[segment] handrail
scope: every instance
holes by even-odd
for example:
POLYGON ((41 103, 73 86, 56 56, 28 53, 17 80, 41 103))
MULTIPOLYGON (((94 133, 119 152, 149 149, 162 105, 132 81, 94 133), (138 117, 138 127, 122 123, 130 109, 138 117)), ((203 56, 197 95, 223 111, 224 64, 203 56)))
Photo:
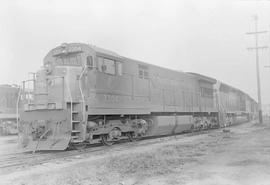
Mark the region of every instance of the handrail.
MULTIPOLYGON (((48 85, 46 82, 46 92, 37 92, 35 86, 37 81, 38 83, 43 82, 45 81, 41 80, 36 80, 34 77, 33 79, 29 79, 22 82, 23 84, 21 88, 21 95, 23 95, 24 96, 20 99, 24 101, 24 103, 31 104, 31 99, 34 100, 36 95, 49 95, 48 89, 48 85), (33 82, 33 88, 26 89, 26 87, 25 87, 28 82, 33 82), (32 98, 26 95, 33 95, 33 97, 32 98)), ((64 96, 65 92, 65 76, 60 76, 56 75, 58 76, 50 76, 46 77, 46 81, 48 81, 49 80, 54 81, 58 79, 62 79, 62 91, 63 101, 62 99, 63 103, 65 98, 64 96)))
MULTIPOLYGON (((65 80, 67 87, 68 92, 70 99, 70 107, 71 111, 70 109, 71 113, 70 119, 71 118, 70 120, 71 124, 71 131, 72 129, 72 125, 73 127, 72 123, 73 115, 72 117, 73 112, 72 114, 73 110, 73 103, 72 96, 68 81, 67 82, 67 78, 65 78, 65 80)), ((69 67, 68 70, 69 72, 69 67)))
MULTIPOLYGON (((21 94, 21 90, 22 92, 21 86, 20 86, 18 95, 16 105, 16 116, 17 130, 19 131, 19 105, 21 94)), ((18 140, 19 138, 19 133, 18 134, 18 140)))
POLYGON ((81 81, 83 74, 84 76, 85 71, 87 68, 88 67, 84 66, 83 70, 80 75, 79 80, 79 87, 82 99, 82 105, 83 119, 83 123, 85 120, 85 100, 84 95, 82 89, 81 81))
MULTIPOLYGON (((26 83, 31 82, 35 83, 35 79, 27 79, 29 80, 25 80, 21 83, 23 83, 23 86, 21 92, 23 92, 23 101, 25 102, 27 100, 28 105, 30 102, 29 94, 33 94, 34 93, 34 89, 33 88, 31 93, 31 91, 26 91, 26 86, 25 88, 26 84, 26 83), (28 95, 28 97, 25 96, 28 95)), ((30 89, 29 87, 28 90, 30 89)))

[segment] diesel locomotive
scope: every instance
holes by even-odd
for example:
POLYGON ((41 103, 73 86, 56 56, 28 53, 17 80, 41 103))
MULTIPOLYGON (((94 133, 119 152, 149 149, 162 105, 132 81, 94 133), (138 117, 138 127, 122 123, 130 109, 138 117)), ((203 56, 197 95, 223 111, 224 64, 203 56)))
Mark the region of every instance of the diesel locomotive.
POLYGON ((32 79, 23 82, 20 104, 23 104, 23 109, 20 113, 19 136, 21 146, 27 150, 64 150, 70 147, 81 148, 88 144, 99 143, 106 145, 111 145, 120 140, 125 139, 131 140, 143 137, 175 134, 188 131, 206 129, 229 125, 253 119, 257 113, 257 103, 244 92, 209 77, 194 73, 187 73, 164 68, 121 56, 114 52, 91 45, 79 43, 65 43, 53 49, 45 56, 42 68, 34 74, 32 79))
POLYGON ((4 84, 6 85, 0 85, 0 134, 5 135, 16 134, 18 133, 17 126, 17 121, 18 117, 17 116, 17 111, 18 113, 17 107, 19 107, 17 104, 19 96, 19 86, 15 85, 10 85, 4 84))

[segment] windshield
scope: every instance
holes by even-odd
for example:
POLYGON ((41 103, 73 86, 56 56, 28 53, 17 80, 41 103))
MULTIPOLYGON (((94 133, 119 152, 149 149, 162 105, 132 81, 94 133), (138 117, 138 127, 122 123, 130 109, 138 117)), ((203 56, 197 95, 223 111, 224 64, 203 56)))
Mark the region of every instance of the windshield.
POLYGON ((62 66, 81 66, 82 64, 81 58, 81 54, 70 54, 68 55, 60 56, 56 56, 55 65, 62 66))

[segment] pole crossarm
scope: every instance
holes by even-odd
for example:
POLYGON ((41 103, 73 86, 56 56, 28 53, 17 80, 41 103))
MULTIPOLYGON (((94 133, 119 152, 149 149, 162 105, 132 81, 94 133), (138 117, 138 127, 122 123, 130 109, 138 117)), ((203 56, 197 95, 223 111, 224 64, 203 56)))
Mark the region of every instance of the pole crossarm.
POLYGON ((246 48, 249 50, 258 49, 268 49, 268 46, 259 46, 257 47, 250 47, 246 48))
POLYGON ((267 33, 269 31, 257 31, 253 32, 248 32, 245 34, 258 34, 267 33))

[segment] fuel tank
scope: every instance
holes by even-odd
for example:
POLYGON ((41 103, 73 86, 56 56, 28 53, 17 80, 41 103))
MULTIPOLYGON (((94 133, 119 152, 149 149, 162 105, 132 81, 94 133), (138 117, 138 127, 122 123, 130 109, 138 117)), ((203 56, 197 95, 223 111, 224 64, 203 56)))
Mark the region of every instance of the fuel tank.
POLYGON ((193 121, 192 116, 154 116, 149 123, 149 127, 148 136, 152 136, 167 135, 180 133, 190 130, 193 124, 193 121))

